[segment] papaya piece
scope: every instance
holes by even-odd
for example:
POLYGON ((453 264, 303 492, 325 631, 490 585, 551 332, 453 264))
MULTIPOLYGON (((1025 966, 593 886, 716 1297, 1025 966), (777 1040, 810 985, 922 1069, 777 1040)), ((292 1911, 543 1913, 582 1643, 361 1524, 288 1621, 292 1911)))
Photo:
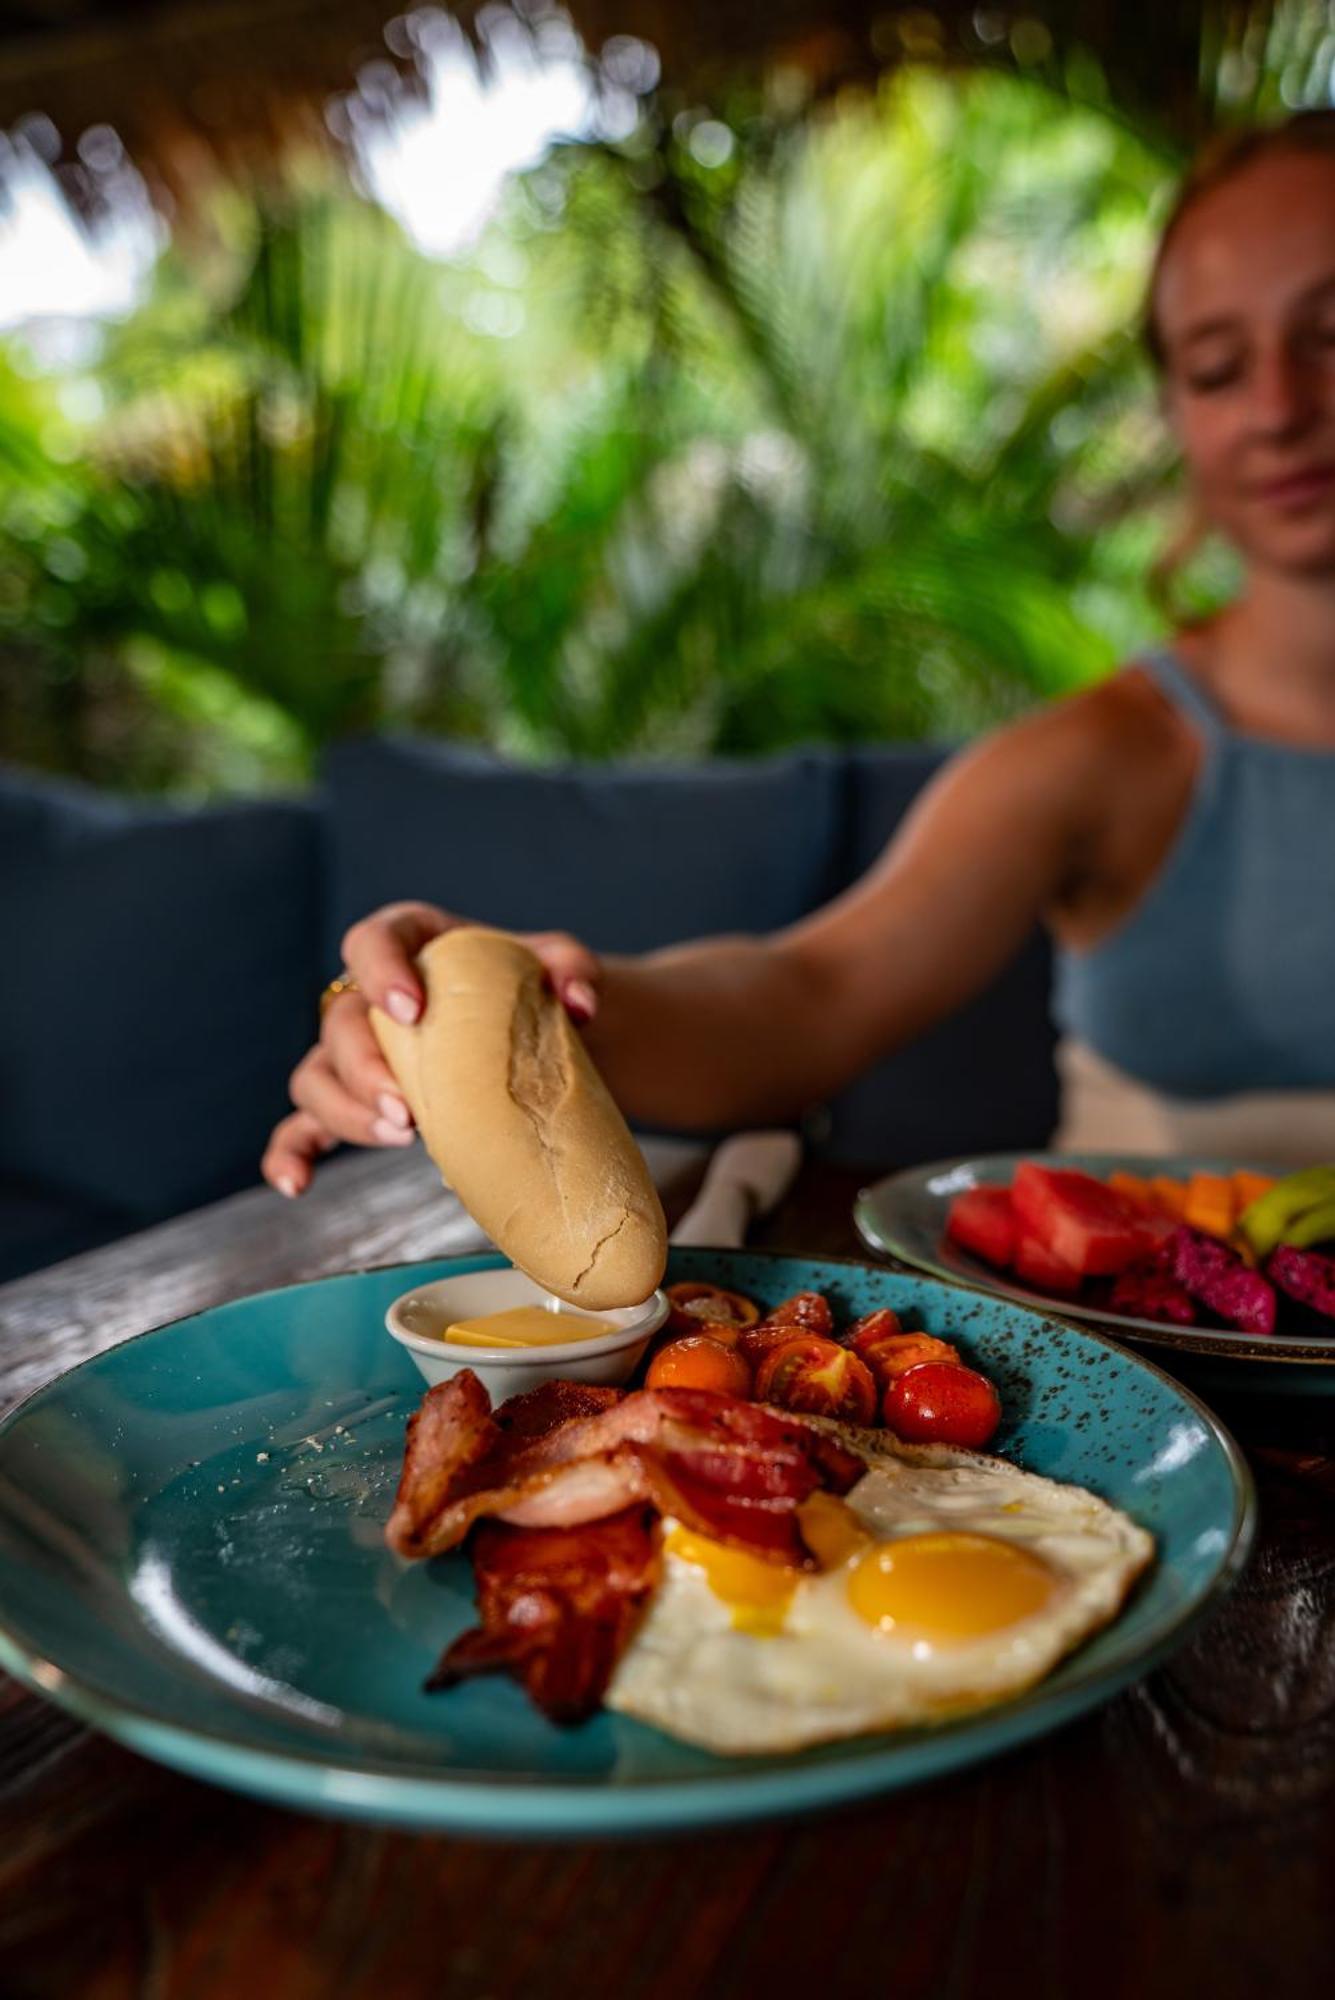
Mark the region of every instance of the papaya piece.
POLYGON ((1151 1179, 1150 1185, 1156 1204, 1164 1213, 1177 1220, 1182 1220, 1185 1211, 1187 1191, 1185 1184, 1169 1176, 1156 1176, 1151 1179))
POLYGON ((1140 1207, 1152 1210, 1156 1205, 1155 1200, 1149 1180, 1125 1171, 1117 1170, 1108 1175, 1108 1184, 1111 1189, 1140 1207))
POLYGON ((1227 1240, 1232 1231, 1237 1214, 1234 1191, 1229 1177, 1195 1172, 1187 1184, 1183 1218, 1188 1225, 1220 1239, 1227 1240))

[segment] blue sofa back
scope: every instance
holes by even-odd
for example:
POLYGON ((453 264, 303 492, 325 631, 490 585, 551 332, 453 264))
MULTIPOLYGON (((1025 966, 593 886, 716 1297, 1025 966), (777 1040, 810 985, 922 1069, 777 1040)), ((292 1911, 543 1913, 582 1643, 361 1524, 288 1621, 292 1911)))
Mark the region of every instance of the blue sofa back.
MULTIPOLYGON (((964 1153, 1044 1147, 1056 1126, 1059 1106, 1054 1056, 1055 1037, 1048 1011, 1052 966, 1047 934, 1036 930, 1016 959, 977 999, 903 1050, 873 1068, 832 1104, 828 1147, 838 1158, 896 1166, 964 1153)), ((916 796, 949 756, 948 748, 916 746, 854 750, 847 758, 845 842, 838 871, 843 887, 873 866, 916 796)))
MULTIPOLYGON (((0 769, 0 926, 11 945, 7 979, 0 983, 0 1277, 18 1272, 255 1181, 264 1137, 285 1106, 287 1074, 312 1035, 317 991, 337 965, 338 940, 349 922, 385 900, 416 896, 507 927, 566 927, 603 950, 633 951, 719 931, 765 932, 807 913, 864 872, 945 752, 912 747, 685 766, 522 768, 455 746, 389 738, 341 745, 327 756, 320 794, 305 803, 251 802, 192 812, 145 807, 0 769)), ((826 1144, 837 1157, 886 1167, 954 1151, 1043 1144, 1056 1118, 1046 945, 1039 940, 965 1013, 870 1073, 830 1107, 826 1144)))
POLYGON ((249 803, 196 812, 150 808, 7 770, 0 775, 0 932, 8 946, 0 996, 0 1273, 13 1274, 254 1182, 257 1144, 283 1099, 287 1074, 311 1036, 323 906, 322 818, 310 803, 249 803))
POLYGON ((838 888, 844 802, 842 765, 827 753, 690 766, 577 766, 528 770, 458 747, 391 737, 342 745, 328 753, 324 773, 330 825, 333 945, 349 922, 391 899, 421 898, 510 929, 567 929, 600 950, 634 952, 696 936, 777 928, 827 899, 838 888))

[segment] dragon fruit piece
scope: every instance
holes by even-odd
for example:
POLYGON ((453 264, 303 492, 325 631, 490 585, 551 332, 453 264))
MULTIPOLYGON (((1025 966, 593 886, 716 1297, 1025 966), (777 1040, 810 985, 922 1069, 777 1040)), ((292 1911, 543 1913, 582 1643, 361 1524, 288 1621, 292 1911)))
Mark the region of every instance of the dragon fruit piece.
POLYGON ((1180 1225, 1173 1240, 1172 1276, 1192 1297, 1229 1325, 1254 1334, 1274 1333, 1277 1301, 1274 1287, 1266 1277, 1247 1266, 1239 1255, 1218 1239, 1185 1225, 1180 1225))
POLYGON ((1271 1255, 1265 1267, 1268 1276, 1282 1292, 1324 1317, 1335 1320, 1335 1258, 1281 1243, 1271 1255))
POLYGON ((1111 1310, 1137 1317, 1178 1325, 1194 1325, 1198 1318, 1195 1302, 1183 1286, 1160 1269, 1141 1267, 1121 1274, 1113 1284, 1109 1300, 1111 1310))

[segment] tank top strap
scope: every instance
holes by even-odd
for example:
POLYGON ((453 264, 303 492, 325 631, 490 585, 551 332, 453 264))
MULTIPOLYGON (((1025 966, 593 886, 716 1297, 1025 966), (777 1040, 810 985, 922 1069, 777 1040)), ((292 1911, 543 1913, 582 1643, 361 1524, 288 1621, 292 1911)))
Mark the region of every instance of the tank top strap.
POLYGON ((1156 648, 1142 656, 1139 663, 1155 682, 1168 701, 1198 725, 1204 735, 1213 741, 1228 734, 1228 724, 1199 683, 1172 649, 1167 646, 1156 648))

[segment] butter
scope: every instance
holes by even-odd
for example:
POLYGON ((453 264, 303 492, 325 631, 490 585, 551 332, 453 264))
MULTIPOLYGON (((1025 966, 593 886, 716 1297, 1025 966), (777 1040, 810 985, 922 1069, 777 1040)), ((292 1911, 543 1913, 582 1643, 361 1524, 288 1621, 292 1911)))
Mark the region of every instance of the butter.
POLYGON ((519 1306, 498 1312, 452 1323, 442 1337, 450 1344, 502 1348, 522 1348, 557 1345, 584 1340, 611 1330, 607 1323, 576 1312, 554 1311, 536 1306, 519 1306))

